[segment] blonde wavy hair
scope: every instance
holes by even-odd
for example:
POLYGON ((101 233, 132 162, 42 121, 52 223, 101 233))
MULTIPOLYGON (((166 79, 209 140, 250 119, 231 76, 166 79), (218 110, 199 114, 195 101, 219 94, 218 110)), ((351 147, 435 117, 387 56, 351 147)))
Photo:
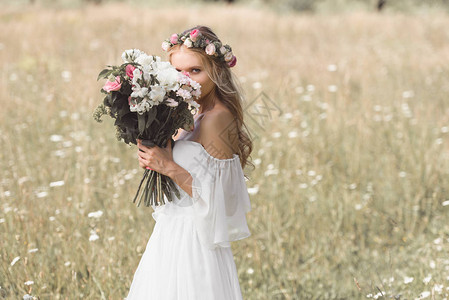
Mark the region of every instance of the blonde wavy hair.
MULTIPOLYGON (((216 96, 230 111, 234 116, 238 131, 238 154, 240 158, 242 169, 244 169, 247 165, 255 168, 254 164, 249 159, 253 149, 253 145, 248 128, 244 122, 243 117, 244 117, 243 113, 242 102, 244 101, 242 89, 239 84, 237 78, 231 70, 227 63, 212 55, 207 55, 203 49, 193 47, 188 49, 198 54, 199 54, 205 67, 207 73, 210 79, 214 82, 216 86, 215 90, 216 96)), ((208 39, 212 41, 217 41, 221 42, 214 32, 209 27, 199 25, 186 30, 181 34, 183 35, 195 29, 199 30, 200 33, 208 39)), ((178 49, 180 46, 179 44, 172 47, 168 52, 169 61, 171 61, 171 56, 174 50, 178 49)), ((245 177, 249 178, 246 174, 245 177)))

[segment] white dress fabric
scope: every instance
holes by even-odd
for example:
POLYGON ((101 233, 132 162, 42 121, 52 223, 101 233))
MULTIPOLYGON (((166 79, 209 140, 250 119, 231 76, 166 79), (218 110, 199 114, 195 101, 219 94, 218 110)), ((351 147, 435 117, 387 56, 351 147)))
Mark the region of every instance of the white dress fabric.
POLYGON ((152 233, 134 275, 126 300, 237 300, 242 298, 236 267, 231 248, 229 243, 250 236, 245 214, 251 210, 250 201, 239 156, 235 153, 231 159, 218 159, 210 155, 199 142, 187 140, 176 140, 173 149, 173 160, 192 175, 192 198, 176 184, 181 196, 180 200, 173 194, 173 201, 161 206, 153 206, 154 211, 152 215, 156 222, 152 233))

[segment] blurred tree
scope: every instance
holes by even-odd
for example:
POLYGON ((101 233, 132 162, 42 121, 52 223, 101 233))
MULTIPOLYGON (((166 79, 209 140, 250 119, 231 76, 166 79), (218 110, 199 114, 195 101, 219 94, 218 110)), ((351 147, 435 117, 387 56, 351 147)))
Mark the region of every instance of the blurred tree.
POLYGON ((381 11, 386 3, 386 0, 378 0, 377 5, 377 10, 380 11, 381 11))

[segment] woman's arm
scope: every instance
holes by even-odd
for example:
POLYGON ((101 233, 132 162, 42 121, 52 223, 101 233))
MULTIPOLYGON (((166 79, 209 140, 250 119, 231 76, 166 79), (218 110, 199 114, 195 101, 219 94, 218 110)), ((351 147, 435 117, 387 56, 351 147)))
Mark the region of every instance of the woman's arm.
POLYGON ((169 170, 167 174, 173 181, 187 193, 188 193, 191 198, 192 196, 192 183, 193 179, 189 172, 183 168, 173 161, 170 164, 169 170))

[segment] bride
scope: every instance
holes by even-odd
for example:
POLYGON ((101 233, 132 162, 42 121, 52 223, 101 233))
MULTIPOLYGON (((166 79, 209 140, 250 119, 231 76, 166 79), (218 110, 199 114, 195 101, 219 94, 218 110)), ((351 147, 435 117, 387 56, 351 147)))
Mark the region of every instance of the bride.
POLYGON ((222 43, 209 27, 197 26, 178 34, 174 34, 162 44, 163 49, 168 52, 169 60, 176 69, 201 84, 201 96, 197 101, 199 109, 195 117, 194 130, 190 132, 180 130, 176 135, 173 149, 170 141, 165 148, 155 147, 149 148, 138 142, 138 158, 140 167, 144 168, 148 167, 171 178, 176 183, 181 195, 180 199, 173 195, 173 201, 161 206, 153 206, 154 211, 152 215, 156 222, 152 233, 134 275, 126 300, 222 300, 243 299, 230 243, 251 236, 246 221, 246 214, 251 208, 243 171, 245 165, 252 165, 248 160, 253 146, 243 121, 243 112, 240 95, 230 68, 236 64, 236 58, 232 53, 231 47, 222 43))

